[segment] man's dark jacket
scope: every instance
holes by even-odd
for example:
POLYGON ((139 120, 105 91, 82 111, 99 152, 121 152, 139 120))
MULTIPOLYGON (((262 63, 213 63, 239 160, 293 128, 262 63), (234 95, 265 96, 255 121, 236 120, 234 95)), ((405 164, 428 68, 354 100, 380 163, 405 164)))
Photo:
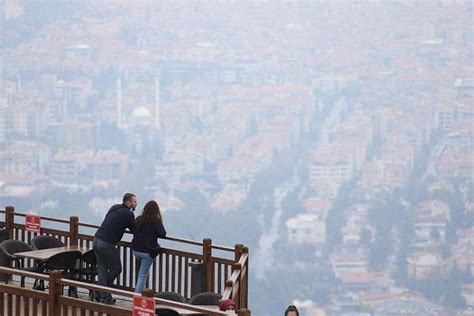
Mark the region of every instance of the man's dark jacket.
POLYGON ((127 227, 133 234, 134 226, 134 221, 135 217, 133 212, 129 210, 127 206, 123 204, 119 204, 112 206, 106 215, 104 220, 94 236, 101 240, 111 244, 116 245, 122 238, 127 227))

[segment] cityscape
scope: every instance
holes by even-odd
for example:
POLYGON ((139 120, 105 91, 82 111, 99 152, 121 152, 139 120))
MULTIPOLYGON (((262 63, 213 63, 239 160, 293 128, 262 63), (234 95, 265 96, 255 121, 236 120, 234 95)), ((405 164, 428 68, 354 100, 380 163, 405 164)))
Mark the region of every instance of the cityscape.
POLYGON ((283 315, 287 305, 296 305, 303 316, 342 315, 350 316, 409 315, 474 316, 474 2, 470 1, 257 1, 47 0, 41 1, 3 0, 1 5, 0 168, 0 201, 24 212, 47 216, 77 216, 83 221, 99 225, 110 206, 120 201, 124 192, 136 192, 140 209, 150 199, 159 203, 169 235, 197 240, 210 237, 217 244, 244 244, 250 248, 249 306, 254 316, 283 315))

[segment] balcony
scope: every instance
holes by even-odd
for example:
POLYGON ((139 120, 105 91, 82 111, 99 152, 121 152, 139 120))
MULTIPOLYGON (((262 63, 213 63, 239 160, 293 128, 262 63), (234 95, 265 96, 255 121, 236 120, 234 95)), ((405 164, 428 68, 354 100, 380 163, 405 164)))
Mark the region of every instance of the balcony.
MULTIPOLYGON (((248 248, 238 243, 233 248, 213 244, 211 240, 206 238, 202 242, 166 236, 161 242, 163 251, 155 260, 149 272, 147 287, 142 295, 153 296, 153 292, 170 291, 179 293, 189 299, 200 286, 200 291, 221 293, 224 299, 235 299, 238 316, 250 316, 248 308, 248 271, 249 257, 248 248), (189 263, 200 263, 202 268, 201 278, 197 278, 189 263)), ((14 267, 0 267, 0 273, 12 275, 14 280, 24 275, 28 280, 41 280, 50 285, 43 291, 34 290, 30 287, 21 288, 13 282, 0 283, 0 293, 3 293, 4 300, 0 300, 0 315, 81 315, 97 315, 93 312, 116 315, 132 315, 133 292, 138 272, 138 263, 131 250, 130 233, 118 244, 123 270, 113 288, 107 288, 113 295, 122 298, 123 304, 105 305, 88 300, 87 294, 74 298, 63 294, 61 290, 63 286, 76 288, 78 293, 87 293, 91 290, 104 290, 104 288, 95 284, 76 281, 64 278, 56 270, 47 275, 23 271, 14 267)), ((76 245, 92 248, 93 235, 99 226, 80 222, 78 216, 71 216, 68 220, 49 217, 41 217, 41 234, 56 237, 66 245, 76 245)), ((29 244, 37 234, 25 229, 25 214, 16 212, 10 205, 0 212, 5 217, 0 223, 0 229, 4 229, 8 239, 20 240, 29 244)), ((228 314, 213 309, 156 298, 154 304, 211 316, 228 314)), ((32 265, 31 261, 26 263, 32 265)))

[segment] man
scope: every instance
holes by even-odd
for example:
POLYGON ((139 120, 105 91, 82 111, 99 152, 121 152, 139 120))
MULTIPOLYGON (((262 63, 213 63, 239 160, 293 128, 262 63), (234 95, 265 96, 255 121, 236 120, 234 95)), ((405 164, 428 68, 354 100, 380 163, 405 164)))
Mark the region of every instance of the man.
MULTIPOLYGON (((120 274, 122 270, 121 262, 119 252, 116 246, 123 236, 127 227, 132 233, 135 216, 133 212, 137 204, 137 199, 135 194, 131 193, 126 193, 123 197, 123 204, 113 205, 107 213, 101 225, 96 232, 93 242, 93 249, 97 259, 98 285, 110 287, 113 286, 114 281, 120 274)), ((95 296, 95 300, 108 304, 114 304, 115 300, 110 293, 102 293, 98 292, 95 296)))
POLYGON ((295 307, 297 306, 291 305, 290 306, 289 305, 285 311, 285 316, 299 316, 299 312, 297 308, 295 307))

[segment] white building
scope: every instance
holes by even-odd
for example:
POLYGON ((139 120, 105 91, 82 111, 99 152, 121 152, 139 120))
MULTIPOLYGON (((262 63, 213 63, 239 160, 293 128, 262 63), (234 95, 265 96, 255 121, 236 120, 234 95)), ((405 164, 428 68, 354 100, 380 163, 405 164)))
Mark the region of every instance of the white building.
POLYGON ((466 300, 466 304, 469 306, 474 306, 474 283, 470 283, 472 284, 466 284, 461 286, 461 294, 464 298, 466 300))
POLYGON ((310 244, 320 244, 324 243, 326 234, 325 220, 318 214, 300 214, 294 218, 289 219, 286 223, 288 231, 288 238, 290 243, 295 244, 307 243, 310 244))

